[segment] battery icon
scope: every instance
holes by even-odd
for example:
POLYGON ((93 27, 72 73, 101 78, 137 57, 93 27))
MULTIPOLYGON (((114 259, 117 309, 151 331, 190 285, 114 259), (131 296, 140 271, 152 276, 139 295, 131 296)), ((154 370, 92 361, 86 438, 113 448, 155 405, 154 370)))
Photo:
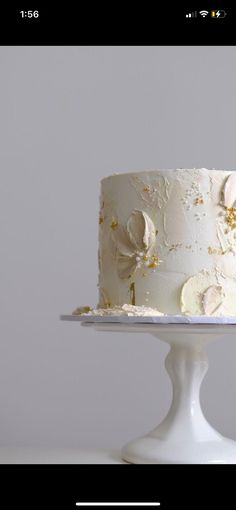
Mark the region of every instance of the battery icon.
POLYGON ((223 18, 227 15, 226 11, 222 10, 215 10, 211 11, 211 17, 214 18, 223 18))

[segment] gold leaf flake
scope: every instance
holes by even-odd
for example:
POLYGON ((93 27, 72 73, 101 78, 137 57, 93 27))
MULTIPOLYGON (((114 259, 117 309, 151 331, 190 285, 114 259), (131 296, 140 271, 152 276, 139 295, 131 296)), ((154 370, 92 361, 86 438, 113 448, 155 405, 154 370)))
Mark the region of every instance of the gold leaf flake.
POLYGON ((157 255, 153 255, 151 258, 151 261, 149 265, 147 266, 150 268, 154 268, 158 267, 159 263, 160 263, 159 258, 157 255))
POLYGON ((204 204, 204 201, 202 196, 200 196, 196 198, 194 202, 195 205, 199 205, 204 204))
POLYGON ((174 251, 172 250, 176 251, 178 247, 180 247, 183 245, 180 243, 175 243, 177 244, 172 244, 170 248, 169 247, 169 251, 174 251))
POLYGON ((231 229, 232 229, 236 228, 236 208, 232 207, 226 207, 225 205, 224 209, 226 210, 226 221, 231 229))
POLYGON ((93 310, 92 309, 90 306, 81 306, 83 307, 79 307, 75 309, 72 313, 72 315, 80 315, 84 313, 87 313, 93 310))
POLYGON ((134 305, 135 305, 135 282, 132 282, 130 285, 130 290, 131 300, 131 304, 134 305))
POLYGON ((118 223, 117 218, 116 220, 113 216, 112 218, 112 221, 110 225, 110 227, 114 230, 118 227, 118 223))
POLYGON ((210 246, 208 248, 208 253, 211 255, 215 255, 213 254, 220 255, 224 255, 226 252, 226 250, 223 250, 219 248, 215 248, 210 246))

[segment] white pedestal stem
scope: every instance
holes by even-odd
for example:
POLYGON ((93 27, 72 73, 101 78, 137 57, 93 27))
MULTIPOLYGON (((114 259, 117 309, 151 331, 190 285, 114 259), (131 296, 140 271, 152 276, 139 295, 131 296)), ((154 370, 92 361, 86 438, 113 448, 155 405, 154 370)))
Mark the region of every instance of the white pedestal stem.
MULTIPOLYGON (((208 363, 206 351, 201 343, 195 344, 195 342, 183 342, 179 341, 178 343, 169 341, 170 345, 170 350, 165 361, 165 366, 172 383, 172 403, 169 411, 164 421, 149 434, 160 439, 179 440, 182 438, 183 441, 196 440, 205 440, 207 436, 212 438, 213 430, 206 420, 203 414, 200 403, 200 386, 208 368, 208 363)), ((219 434, 214 431, 214 435, 218 438, 219 434)))

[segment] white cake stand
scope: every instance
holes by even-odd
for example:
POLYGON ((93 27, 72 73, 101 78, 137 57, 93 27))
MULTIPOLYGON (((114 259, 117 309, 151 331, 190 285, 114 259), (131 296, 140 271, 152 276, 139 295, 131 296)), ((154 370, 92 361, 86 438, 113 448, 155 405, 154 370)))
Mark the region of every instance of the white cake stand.
POLYGON ((173 395, 171 406, 166 417, 157 427, 144 437, 136 439, 124 446, 121 453, 123 460, 132 463, 148 463, 231 464, 236 464, 236 442, 224 437, 213 428, 206 420, 201 409, 199 396, 201 383, 208 369, 208 362, 205 348, 207 343, 215 339, 230 335, 236 335, 236 318, 198 317, 171 316, 165 317, 112 317, 90 316, 62 315, 61 320, 82 321, 83 326, 95 328, 97 331, 112 332, 148 333, 170 345, 170 350, 165 361, 165 367, 172 381, 173 395))

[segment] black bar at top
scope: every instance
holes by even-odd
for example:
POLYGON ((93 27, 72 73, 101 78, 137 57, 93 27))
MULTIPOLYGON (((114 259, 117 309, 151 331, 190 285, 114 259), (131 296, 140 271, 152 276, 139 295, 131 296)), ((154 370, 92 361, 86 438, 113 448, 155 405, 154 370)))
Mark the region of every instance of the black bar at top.
POLYGON ((97 2, 78 2, 74 5, 60 3, 43 9, 35 3, 27 6, 23 4, 19 7, 5 6, 0 9, 0 45, 6 45, 236 45, 236 6, 230 7, 221 2, 213 2, 209 8, 209 1, 204 7, 208 8, 209 14, 204 18, 199 15, 199 9, 195 2, 189 3, 187 7, 179 6, 177 2, 173 3, 163 2, 154 2, 136 3, 132 6, 127 3, 113 2, 107 5, 97 2), (209 11, 218 7, 228 12, 224 19, 212 19, 209 11), (29 18, 20 14, 20 10, 28 13, 27 9, 40 12, 38 18, 29 18), (186 18, 186 13, 195 13, 197 10, 197 17, 186 18))

